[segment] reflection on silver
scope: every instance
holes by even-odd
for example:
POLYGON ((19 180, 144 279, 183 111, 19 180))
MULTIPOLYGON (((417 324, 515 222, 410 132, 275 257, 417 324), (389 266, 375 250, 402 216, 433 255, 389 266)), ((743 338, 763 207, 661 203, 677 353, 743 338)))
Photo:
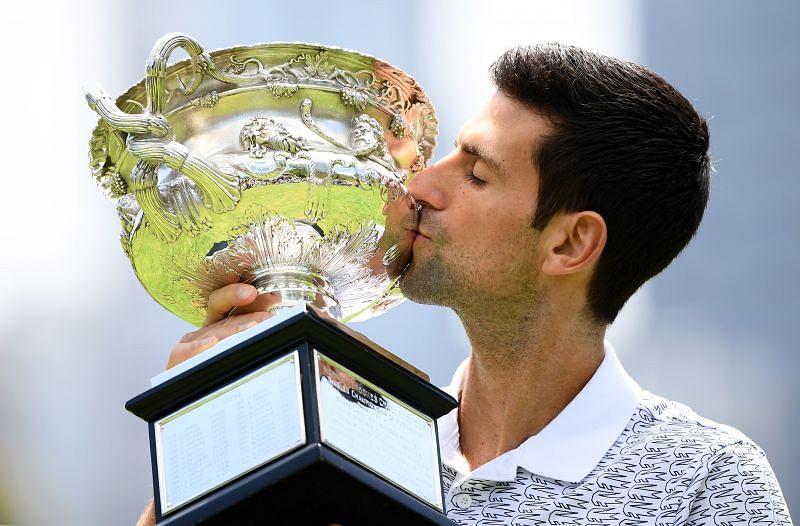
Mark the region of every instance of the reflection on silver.
POLYGON ((388 248, 382 259, 382 264, 387 266, 396 261, 400 254, 400 247, 396 244, 394 244, 388 248))
POLYGON ((314 354, 317 401, 319 409, 321 440, 326 444, 436 509, 443 511, 439 457, 434 420, 332 360, 315 349, 314 354))
POLYGON ((409 197, 403 183, 430 160, 439 128, 432 105, 412 77, 384 62, 361 53, 317 45, 290 43, 259 44, 207 52, 189 35, 168 34, 157 42, 147 63, 146 78, 115 100, 95 84, 85 90, 86 102, 101 118, 90 140, 90 163, 95 180, 108 197, 116 201, 123 226, 122 245, 145 289, 161 304, 190 323, 203 321, 207 295, 214 287, 237 281, 255 283, 263 292, 281 292, 278 308, 309 300, 338 318, 357 313, 361 319, 377 314, 401 298, 381 266, 364 262, 375 254, 385 219, 381 212, 387 195, 409 197), (181 47, 190 58, 168 66, 170 55, 181 47), (251 218, 253 206, 269 211, 255 222, 251 218))

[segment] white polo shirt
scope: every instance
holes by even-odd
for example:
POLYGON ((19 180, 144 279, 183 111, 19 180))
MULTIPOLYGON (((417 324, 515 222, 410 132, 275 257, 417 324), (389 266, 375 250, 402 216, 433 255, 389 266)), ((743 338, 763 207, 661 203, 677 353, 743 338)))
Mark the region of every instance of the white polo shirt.
MULTIPOLYGON (((791 521, 781 490, 762 450, 739 431, 698 416, 686 406, 655 396, 641 389, 623 369, 612 347, 606 342, 605 358, 586 386, 546 427, 516 448, 470 472, 460 451, 457 409, 438 421, 447 516, 457 524, 488 526, 510 525, 619 524, 717 524, 721 525, 768 524, 790 525, 791 521)), ((458 399, 468 358, 460 365, 446 391, 458 399)))

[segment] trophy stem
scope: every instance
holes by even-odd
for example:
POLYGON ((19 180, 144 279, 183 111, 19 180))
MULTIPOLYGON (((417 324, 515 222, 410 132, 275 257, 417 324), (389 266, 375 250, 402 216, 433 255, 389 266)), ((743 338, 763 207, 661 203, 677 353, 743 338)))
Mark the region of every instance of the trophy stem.
POLYGON ((249 282, 258 290, 259 294, 269 293, 279 297, 278 301, 270 306, 271 311, 287 308, 306 303, 311 304, 327 313, 336 319, 342 319, 341 307, 333 294, 333 288, 329 280, 324 276, 301 266, 286 266, 271 266, 256 270, 249 282))

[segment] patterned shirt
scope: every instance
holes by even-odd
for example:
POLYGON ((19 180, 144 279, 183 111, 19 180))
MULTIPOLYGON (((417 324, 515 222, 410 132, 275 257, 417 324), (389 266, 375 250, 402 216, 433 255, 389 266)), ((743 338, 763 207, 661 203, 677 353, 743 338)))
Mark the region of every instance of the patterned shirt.
MULTIPOLYGON (((776 478, 762 450, 738 430, 700 417, 689 408, 641 390, 625 372, 610 345, 606 344, 606 357, 588 384, 549 425, 519 446, 469 473, 458 445, 458 426, 456 410, 439 420, 447 517, 459 525, 499 526, 568 525, 740 525, 763 524, 792 525, 788 510, 776 478)), ((466 361, 460 366, 447 390, 456 397, 459 393, 466 361)))

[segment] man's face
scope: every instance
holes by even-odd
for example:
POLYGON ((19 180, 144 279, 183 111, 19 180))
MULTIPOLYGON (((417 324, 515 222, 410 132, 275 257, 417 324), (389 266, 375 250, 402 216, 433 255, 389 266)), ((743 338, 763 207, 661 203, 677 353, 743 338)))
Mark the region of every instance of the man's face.
POLYGON ((453 152, 415 177, 409 185, 410 194, 423 206, 409 266, 401 281, 403 294, 415 301, 452 307, 456 310, 519 301, 530 301, 538 289, 538 275, 542 260, 537 250, 538 232, 531 227, 538 189, 538 176, 532 162, 533 149, 550 129, 546 119, 532 110, 497 92, 477 116, 466 124, 460 132, 453 152))

